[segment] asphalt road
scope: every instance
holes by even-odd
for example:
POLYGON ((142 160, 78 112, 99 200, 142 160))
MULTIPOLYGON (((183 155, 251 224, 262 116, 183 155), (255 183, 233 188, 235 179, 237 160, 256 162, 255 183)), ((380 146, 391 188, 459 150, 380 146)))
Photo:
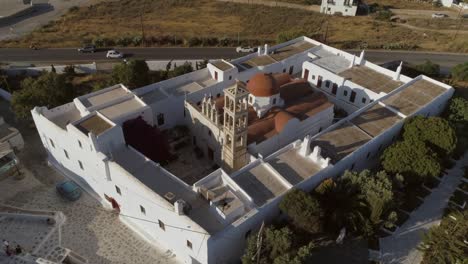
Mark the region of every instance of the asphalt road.
MULTIPOLYGON (((113 61, 105 58, 105 50, 99 51, 95 53, 80 53, 75 49, 41 49, 37 50, 14 48, 5 48, 0 50, 0 62, 17 63, 34 63, 38 64, 43 63, 71 63, 98 62, 113 61)), ((246 55, 237 53, 234 48, 176 48, 119 48, 118 50, 126 54, 129 58, 133 58, 157 60, 168 60, 173 59, 177 60, 190 59, 231 59, 246 55)), ((406 51, 377 51, 371 50, 366 52, 366 58, 375 63, 381 63, 399 60, 417 64, 429 60, 440 65, 442 69, 449 69, 458 64, 468 61, 468 54, 422 52, 406 51)), ((361 51, 349 51, 358 55, 361 51)))

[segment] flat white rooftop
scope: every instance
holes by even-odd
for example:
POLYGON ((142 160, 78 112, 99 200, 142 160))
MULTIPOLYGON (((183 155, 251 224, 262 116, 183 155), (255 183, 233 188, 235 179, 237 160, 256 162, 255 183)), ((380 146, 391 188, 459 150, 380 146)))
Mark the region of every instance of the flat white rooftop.
POLYGON ((108 118, 112 120, 117 118, 125 114, 134 112, 144 107, 146 105, 144 105, 139 101, 135 98, 131 98, 131 99, 123 101, 119 103, 111 105, 105 108, 99 110, 99 112, 108 118))
POLYGON ((303 156, 298 153, 298 149, 292 148, 269 160, 268 162, 271 166, 287 180, 291 185, 295 185, 311 177, 321 170, 322 168, 310 159, 303 156))
POLYGON ((93 93, 88 96, 83 96, 80 100, 86 108, 94 107, 97 106, 102 105, 124 96, 130 93, 126 90, 120 85, 115 85, 113 89, 109 89, 109 90, 101 93, 97 92, 98 93, 93 93))
POLYGON ((188 214, 189 217, 203 228, 210 233, 214 233, 223 229, 224 225, 213 215, 208 202, 202 198, 189 187, 173 176, 168 174, 164 169, 146 158, 134 150, 125 146, 123 146, 111 154, 114 162, 131 174, 142 183, 162 197, 167 197, 169 193, 175 197, 169 201, 172 204, 179 199, 183 199, 185 202, 189 203, 192 208, 188 214))
POLYGON ((262 163, 257 166, 234 177, 233 176, 234 181, 254 199, 255 204, 261 206, 266 203, 270 200, 284 193, 288 189, 270 170, 266 168, 265 164, 262 163))
POLYGON ((324 57, 316 60, 311 63, 313 63, 336 74, 337 73, 341 72, 349 68, 351 62, 342 56, 333 55, 333 56, 324 57))

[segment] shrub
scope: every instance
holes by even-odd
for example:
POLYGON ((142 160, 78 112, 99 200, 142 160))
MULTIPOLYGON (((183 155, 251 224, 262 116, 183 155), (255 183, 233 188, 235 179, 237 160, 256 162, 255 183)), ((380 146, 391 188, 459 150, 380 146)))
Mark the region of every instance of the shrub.
POLYGON ((468 62, 464 62, 466 63, 456 65, 454 68, 452 68, 451 74, 453 79, 457 81, 468 81, 468 62))
POLYGON ((390 10, 384 9, 380 10, 378 10, 374 15, 374 19, 384 21, 390 21, 391 18, 393 14, 390 10))
POLYGON ((436 77, 437 76, 440 74, 440 67, 439 65, 434 63, 429 60, 427 60, 423 63, 415 66, 415 70, 416 69, 420 71, 424 74, 428 76, 436 77))
POLYGON ((287 214, 294 224, 305 231, 314 233, 320 231, 321 227, 321 221, 322 211, 319 204, 318 200, 313 197, 307 193, 301 190, 297 189, 293 189, 287 193, 284 198, 279 204, 280 210, 287 214))

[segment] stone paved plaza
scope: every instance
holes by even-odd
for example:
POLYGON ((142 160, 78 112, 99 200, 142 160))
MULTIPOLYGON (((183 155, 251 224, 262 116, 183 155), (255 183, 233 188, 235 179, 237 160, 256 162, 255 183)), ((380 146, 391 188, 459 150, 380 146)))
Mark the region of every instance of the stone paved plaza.
POLYGON ((171 252, 167 252, 148 243, 123 224, 113 212, 104 209, 98 202, 85 192, 77 202, 68 202, 59 197, 55 190, 55 184, 65 178, 47 165, 45 155, 38 135, 34 128, 24 125, 15 123, 15 120, 8 115, 9 110, 5 105, 5 101, 0 101, 0 110, 6 121, 19 129, 25 139, 25 149, 18 154, 19 158, 22 163, 21 168, 23 175, 20 177, 14 176, 6 178, 0 178, 0 203, 27 209, 51 211, 60 211, 65 215, 66 220, 62 230, 62 246, 71 250, 88 259, 90 264, 127 264, 138 263, 165 264, 180 263, 171 252))

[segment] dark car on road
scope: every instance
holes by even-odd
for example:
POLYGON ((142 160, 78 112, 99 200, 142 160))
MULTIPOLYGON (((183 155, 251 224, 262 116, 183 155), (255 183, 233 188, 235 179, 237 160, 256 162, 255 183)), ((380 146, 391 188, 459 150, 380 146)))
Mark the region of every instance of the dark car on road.
POLYGON ((94 53, 96 51, 96 47, 93 45, 87 45, 83 47, 78 49, 79 52, 84 53, 94 53))
POLYGON ((81 195, 81 190, 77 184, 72 181, 64 181, 57 184, 56 187, 57 192, 63 197, 71 201, 75 201, 79 199, 81 195))

